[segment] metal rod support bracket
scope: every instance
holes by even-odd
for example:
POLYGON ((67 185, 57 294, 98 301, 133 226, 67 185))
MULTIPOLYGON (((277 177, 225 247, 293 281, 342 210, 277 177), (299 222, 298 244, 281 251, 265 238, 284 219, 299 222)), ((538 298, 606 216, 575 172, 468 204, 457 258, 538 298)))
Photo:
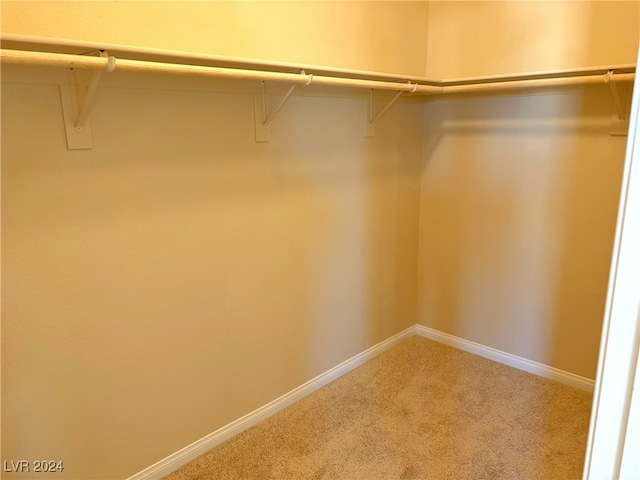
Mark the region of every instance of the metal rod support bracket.
POLYGON ((93 143, 90 119, 90 115, 97 91, 98 85, 104 72, 112 72, 115 68, 115 58, 110 56, 104 51, 99 51, 100 57, 107 59, 107 66, 105 70, 94 70, 91 77, 88 87, 84 87, 73 67, 69 71, 69 85, 60 85, 60 90, 68 149, 88 149, 93 148, 93 143))
MULTIPOLYGON (((389 109, 399 98, 404 92, 403 90, 397 92, 391 100, 374 116, 373 112, 374 108, 373 93, 373 89, 371 89, 368 101, 367 102, 365 131, 365 138, 373 137, 375 133, 375 124, 389 109)), ((409 93, 413 93, 417 90, 418 84, 415 84, 413 88, 409 93)))
MULTIPOLYGON (((267 113, 268 105, 265 81, 261 81, 261 95, 254 94, 254 111, 255 133, 255 142, 267 142, 271 140, 270 127, 271 123, 282 108, 287 102, 299 84, 292 84, 284 95, 280 102, 270 114, 267 113)), ((308 77, 304 85, 306 86, 311 84, 313 80, 313 73, 307 76, 304 70, 300 70, 300 75, 308 77)))
POLYGON ((610 134, 614 136, 624 136, 628 135, 629 123, 628 107, 630 106, 628 100, 629 95, 626 95, 623 87, 619 89, 617 83, 614 79, 615 76, 612 70, 611 70, 604 75, 604 82, 609 85, 613 103, 614 110, 612 113, 610 128, 610 134))

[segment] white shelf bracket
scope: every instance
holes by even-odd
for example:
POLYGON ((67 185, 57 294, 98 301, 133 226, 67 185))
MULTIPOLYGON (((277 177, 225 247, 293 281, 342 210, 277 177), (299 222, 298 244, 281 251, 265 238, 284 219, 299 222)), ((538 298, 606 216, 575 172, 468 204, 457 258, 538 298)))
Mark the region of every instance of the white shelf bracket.
MULTIPOLYGON (((69 85, 60 85, 60 90, 68 149, 88 149, 93 148, 93 144, 91 126, 89 117, 93 104, 97 90, 98 85, 104 71, 102 70, 97 70, 93 72, 88 87, 84 87, 79 80, 74 69, 69 69, 69 85)), ((115 68, 115 58, 110 56, 104 51, 100 51, 100 56, 107 59, 107 67, 106 72, 112 72, 115 68)))
POLYGON ((286 93, 276 108, 268 115, 266 114, 267 106, 267 97, 265 89, 265 84, 263 80, 262 84, 263 92, 262 91, 263 107, 263 125, 268 126, 272 121, 280 110, 286 103, 297 86, 296 84, 292 85, 286 93))
MULTIPOLYGON (((400 97, 404 91, 398 91, 392 99, 374 116, 373 112, 374 108, 373 93, 373 89, 371 89, 368 101, 367 101, 365 133, 365 138, 373 137, 375 134, 375 124, 389 109, 400 97)), ((414 93, 417 89, 418 85, 417 82, 409 93, 414 93)))
MULTIPOLYGON (((261 81, 261 88, 262 90, 260 95, 254 94, 254 111, 255 133, 255 142, 266 142, 271 141, 270 128, 271 123, 282 108, 287 102, 294 91, 299 84, 293 84, 284 95, 280 102, 270 114, 267 113, 267 96, 265 82, 261 81)), ((313 74, 310 74, 304 86, 310 85, 313 79, 313 74)), ((306 75, 305 71, 301 70, 300 75, 306 75)))
POLYGON ((628 101, 626 93, 622 91, 625 87, 619 88, 617 84, 611 80, 615 73, 611 70, 605 74, 604 82, 609 85, 612 97, 614 110, 612 114, 610 129, 610 134, 616 136, 625 136, 628 134, 629 124, 629 114, 628 101))

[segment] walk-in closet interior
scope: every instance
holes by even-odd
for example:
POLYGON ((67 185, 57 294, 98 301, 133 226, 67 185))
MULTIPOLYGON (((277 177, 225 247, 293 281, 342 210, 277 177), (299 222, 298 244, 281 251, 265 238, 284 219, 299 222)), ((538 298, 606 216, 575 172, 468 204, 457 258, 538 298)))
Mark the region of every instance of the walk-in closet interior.
POLYGON ((640 1, 427 1, 31 2, 1 1, 2 75, 2 479, 35 478, 18 469, 18 460, 63 460, 64 471, 38 474, 37 479, 159 479, 197 455, 292 403, 388 348, 417 334, 592 393, 597 370, 627 145, 640 27, 640 1))

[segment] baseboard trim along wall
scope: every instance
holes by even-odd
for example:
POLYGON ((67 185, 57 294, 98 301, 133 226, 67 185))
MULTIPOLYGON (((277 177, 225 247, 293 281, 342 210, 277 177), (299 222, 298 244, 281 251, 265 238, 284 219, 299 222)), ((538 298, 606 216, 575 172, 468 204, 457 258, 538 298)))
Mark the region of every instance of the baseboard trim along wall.
POLYGON ((420 325, 416 325, 416 334, 453 347, 530 373, 562 383, 581 390, 593 393, 595 381, 587 378, 508 353, 467 340, 420 325))
POLYGON ((414 325, 351 358, 269 403, 202 438, 128 478, 127 480, 159 480, 194 459, 227 440, 273 415, 299 400, 412 336, 418 335, 488 359, 592 393, 594 389, 594 381, 571 373, 448 334, 420 325, 414 325))
POLYGON ((128 478, 127 480, 159 480, 187 463, 234 436, 264 420, 329 383, 405 340, 416 335, 416 329, 414 325, 356 355, 271 402, 217 430, 163 459, 140 472, 128 478))

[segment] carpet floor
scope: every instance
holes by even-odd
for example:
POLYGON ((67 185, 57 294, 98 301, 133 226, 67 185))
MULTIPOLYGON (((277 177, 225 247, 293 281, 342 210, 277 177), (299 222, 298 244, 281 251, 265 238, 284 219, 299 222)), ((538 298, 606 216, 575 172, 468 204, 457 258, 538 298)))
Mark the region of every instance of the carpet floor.
POLYGON ((264 421, 211 450, 169 475, 164 480, 263 479, 301 480, 312 479, 357 479, 492 480, 580 480, 582 471, 588 430, 592 396, 582 391, 416 336, 412 337, 264 421))

